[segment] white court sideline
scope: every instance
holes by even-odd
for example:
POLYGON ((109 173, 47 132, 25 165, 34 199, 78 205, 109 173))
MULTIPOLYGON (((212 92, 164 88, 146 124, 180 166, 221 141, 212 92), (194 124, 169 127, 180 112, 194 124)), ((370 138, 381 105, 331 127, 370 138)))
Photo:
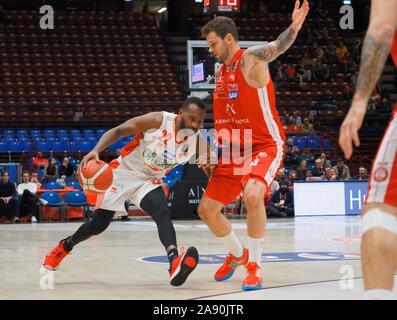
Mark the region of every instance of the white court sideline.
MULTIPOLYGON (((71 255, 65 258, 57 272, 41 274, 40 269, 44 256, 61 238, 69 235, 78 228, 78 223, 59 223, 31 225, 0 225, 0 299, 269 299, 361 299, 363 290, 359 253, 360 219, 356 217, 318 217, 269 220, 262 256, 264 289, 253 292, 243 292, 240 287, 246 270, 239 269, 231 279, 222 283, 215 282, 212 277, 224 254, 224 248, 200 221, 174 221, 180 247, 194 245, 198 248, 200 255, 200 264, 182 287, 174 288, 169 285, 166 258, 157 236, 157 229, 151 220, 140 219, 127 222, 114 222, 103 234, 77 245, 71 255), (53 289, 51 289, 51 275, 53 275, 53 289)), ((245 241, 244 220, 233 220, 238 233, 245 241)))

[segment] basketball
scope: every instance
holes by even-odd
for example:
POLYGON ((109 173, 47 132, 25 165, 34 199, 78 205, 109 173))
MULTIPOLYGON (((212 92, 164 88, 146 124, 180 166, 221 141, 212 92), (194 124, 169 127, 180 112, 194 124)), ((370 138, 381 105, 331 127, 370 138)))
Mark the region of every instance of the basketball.
POLYGON ((79 167, 77 174, 78 180, 83 189, 100 193, 105 192, 111 185, 113 181, 113 174, 112 170, 107 163, 103 161, 89 160, 85 168, 79 167))

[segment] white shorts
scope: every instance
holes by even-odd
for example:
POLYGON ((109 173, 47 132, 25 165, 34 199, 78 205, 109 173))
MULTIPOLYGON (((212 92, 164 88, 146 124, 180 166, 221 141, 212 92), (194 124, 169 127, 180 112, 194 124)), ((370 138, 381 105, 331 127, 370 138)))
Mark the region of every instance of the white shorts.
POLYGON ((97 198, 96 209, 99 208, 112 211, 125 211, 124 202, 128 200, 135 205, 140 208, 140 204, 143 198, 151 191, 161 186, 161 179, 149 176, 139 172, 130 170, 126 168, 122 164, 113 170, 113 182, 110 188, 104 193, 99 194, 97 198))

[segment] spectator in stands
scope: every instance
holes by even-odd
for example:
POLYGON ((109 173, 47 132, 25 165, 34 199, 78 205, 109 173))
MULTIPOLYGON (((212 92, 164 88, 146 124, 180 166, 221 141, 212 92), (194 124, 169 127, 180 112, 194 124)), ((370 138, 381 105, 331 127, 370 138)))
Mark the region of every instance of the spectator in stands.
POLYGON ((281 168, 280 168, 278 173, 275 179, 279 184, 282 181, 288 180, 287 179, 286 171, 284 167, 283 167, 281 168))
POLYGON ((284 72, 282 63, 278 60, 277 60, 275 64, 274 71, 274 78, 276 82, 280 82, 284 80, 284 72))
POLYGON ((313 175, 312 170, 307 170, 306 173, 306 181, 312 181, 313 179, 313 175))
POLYGON ((353 98, 353 89, 351 85, 352 84, 346 83, 343 87, 342 91, 344 100, 349 101, 353 98))
POLYGON ((302 160, 300 163, 300 164, 297 169, 297 175, 299 180, 306 180, 306 173, 308 169, 307 166, 307 160, 302 160))
POLYGON ((332 92, 329 90, 331 89, 327 89, 326 92, 321 95, 317 100, 313 106, 313 109, 317 110, 324 109, 336 109, 337 107, 336 103, 332 96, 332 92))
POLYGON ((296 68, 293 64, 289 64, 287 65, 286 65, 284 70, 285 78, 286 81, 294 81, 296 77, 296 68))
POLYGON ((327 168, 325 172, 325 180, 328 181, 337 181, 337 177, 334 169, 332 168, 327 168))
POLYGON ((346 181, 351 179, 349 166, 345 165, 344 160, 342 157, 339 157, 337 163, 337 165, 333 167, 338 180, 341 180, 346 181))
POLYGON ((63 161, 59 168, 58 169, 59 175, 60 177, 65 176, 66 178, 66 180, 71 180, 73 177, 74 172, 74 168, 72 164, 70 164, 69 159, 70 158, 64 157, 63 161))
POLYGON ((292 152, 292 148, 294 147, 294 142, 292 138, 288 138, 287 141, 287 142, 285 146, 285 150, 286 154, 288 152, 292 152))
POLYGON ((38 203, 45 205, 49 202, 37 196, 38 187, 36 183, 30 181, 30 176, 28 172, 23 172, 22 177, 23 182, 18 185, 17 189, 20 199, 20 203, 19 218, 28 215, 32 215, 31 222, 36 223, 40 221, 39 212, 39 208, 38 203))
POLYGON ((297 76, 299 80, 299 84, 301 88, 303 86, 305 81, 311 82, 312 78, 312 72, 310 69, 306 68, 305 64, 301 63, 300 63, 298 67, 297 76))
POLYGON ((288 179, 289 178, 290 185, 293 185, 294 181, 296 181, 300 180, 297 173, 297 170, 293 169, 290 172, 288 179))
POLYGON ((319 159, 316 159, 315 162, 315 167, 312 172, 313 173, 313 177, 319 177, 324 178, 325 176, 325 171, 323 163, 323 161, 319 159))
POLYGON ((269 216, 274 217, 290 217, 294 215, 293 192, 289 188, 287 181, 280 181, 280 189, 274 193, 270 200, 268 209, 267 211, 269 216))
POLYGON ((41 188, 41 184, 39 174, 36 172, 32 172, 31 176, 31 180, 30 181, 36 184, 39 190, 41 188))
POLYGON ((359 172, 358 176, 355 177, 354 180, 361 180, 359 181, 363 180, 368 181, 369 179, 368 170, 364 167, 359 167, 359 172))
POLYGON ((295 145, 292 149, 292 151, 285 155, 285 159, 284 161, 286 166, 289 167, 294 167, 294 168, 298 166, 300 162, 300 155, 299 148, 296 146, 295 145))
POLYGON ((43 157, 43 153, 40 151, 38 151, 36 155, 37 156, 33 158, 33 165, 36 170, 40 168, 38 167, 44 167, 49 164, 47 159, 43 157))
POLYGON ((56 181, 58 177, 58 168, 57 168, 55 159, 51 159, 48 164, 44 169, 44 182, 46 183, 56 181))
POLYGON ((0 188, 0 222, 4 222, 5 220, 12 221, 18 224, 19 220, 18 217, 19 203, 18 196, 16 190, 15 184, 10 181, 8 171, 3 171, 1 175, 0 188))
POLYGON ((312 120, 308 118, 304 118, 303 123, 301 127, 301 129, 302 133, 306 133, 306 134, 315 132, 314 131, 314 126, 312 120))
POLYGON ((379 88, 380 87, 376 86, 373 91, 370 97, 368 104, 368 111, 376 111, 377 107, 377 104, 381 101, 381 97, 379 88))
POLYGON ((325 169, 329 168, 333 168, 332 167, 331 161, 327 159, 327 155, 323 152, 318 159, 320 159, 323 163, 323 165, 325 169))
POLYGON ((343 41, 339 41, 337 46, 335 50, 335 53, 339 62, 343 62, 349 52, 347 48, 344 44, 343 41))
POLYGON ((315 9, 314 7, 314 12, 313 12, 317 18, 318 17, 324 19, 328 17, 328 11, 324 6, 321 0, 316 3, 315 9))
POLYGON ((303 148, 303 151, 301 155, 300 154, 300 159, 301 161, 303 160, 307 160, 305 161, 309 162, 313 163, 315 159, 313 155, 310 150, 310 148, 303 148))
POLYGON ((338 60, 335 51, 336 53, 336 47, 332 45, 329 45, 328 47, 327 45, 324 52, 326 60, 328 64, 337 64, 338 62, 338 60))

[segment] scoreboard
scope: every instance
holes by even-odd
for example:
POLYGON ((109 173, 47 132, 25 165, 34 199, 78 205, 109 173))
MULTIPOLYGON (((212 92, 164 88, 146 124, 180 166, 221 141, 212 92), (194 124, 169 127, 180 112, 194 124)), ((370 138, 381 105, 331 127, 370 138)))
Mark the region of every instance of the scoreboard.
POLYGON ((239 12, 240 8, 240 0, 204 0, 203 5, 204 3, 204 8, 203 10, 204 14, 209 13, 235 13, 239 12))

